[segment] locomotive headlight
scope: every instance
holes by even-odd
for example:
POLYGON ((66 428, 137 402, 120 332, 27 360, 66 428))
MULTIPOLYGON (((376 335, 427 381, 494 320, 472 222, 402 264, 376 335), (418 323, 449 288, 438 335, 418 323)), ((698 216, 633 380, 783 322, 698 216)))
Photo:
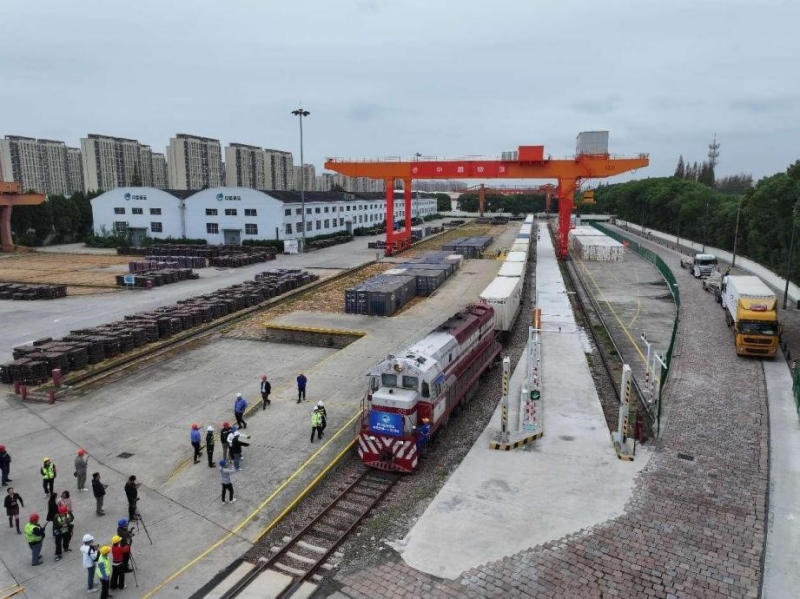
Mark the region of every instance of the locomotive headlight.
POLYGON ((375 441, 376 438, 374 436, 370 436, 367 438, 371 441, 375 441))

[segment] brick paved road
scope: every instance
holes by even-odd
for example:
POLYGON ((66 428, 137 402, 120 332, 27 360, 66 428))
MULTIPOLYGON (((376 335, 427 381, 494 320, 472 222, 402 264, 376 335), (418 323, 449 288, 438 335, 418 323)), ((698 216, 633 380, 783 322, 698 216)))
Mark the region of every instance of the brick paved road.
POLYGON ((406 566, 399 558, 339 579, 342 592, 352 597, 375 598, 450 597, 587 597, 720 598, 758 598, 764 541, 768 474, 768 420, 765 383, 760 361, 737 357, 718 304, 678 265, 677 256, 663 254, 677 276, 682 294, 681 322, 671 378, 666 389, 665 410, 666 424, 654 455, 640 476, 624 515, 579 534, 548 543, 465 573, 455 582, 435 578, 406 566), (678 458, 679 452, 695 457, 693 461, 678 458))

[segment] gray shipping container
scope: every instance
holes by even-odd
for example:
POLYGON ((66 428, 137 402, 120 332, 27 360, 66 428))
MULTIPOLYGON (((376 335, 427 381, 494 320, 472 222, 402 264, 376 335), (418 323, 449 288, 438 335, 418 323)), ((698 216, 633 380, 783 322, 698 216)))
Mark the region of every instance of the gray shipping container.
POLYGON ((608 154, 609 136, 609 131, 586 131, 578 134, 576 142, 576 155, 589 154, 608 154))

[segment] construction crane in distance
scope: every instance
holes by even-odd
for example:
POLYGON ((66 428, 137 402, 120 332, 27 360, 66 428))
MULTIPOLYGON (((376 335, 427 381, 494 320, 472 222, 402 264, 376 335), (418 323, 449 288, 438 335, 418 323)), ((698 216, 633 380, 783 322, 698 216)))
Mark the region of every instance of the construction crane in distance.
POLYGON ((470 187, 460 193, 463 194, 472 194, 477 193, 479 200, 479 215, 483 218, 485 210, 485 201, 486 193, 498 195, 544 195, 546 200, 545 207, 545 211, 549 213, 552 196, 557 193, 557 187, 552 184, 545 184, 540 186, 528 187, 486 187, 484 183, 479 185, 470 187))
POLYGON ((607 154, 579 154, 571 158, 561 159, 544 158, 544 146, 520 146, 512 159, 479 159, 471 158, 447 160, 414 159, 406 160, 396 158, 392 159, 376 160, 329 158, 325 163, 325 168, 348 176, 385 180, 387 220, 386 256, 410 247, 411 237, 411 209, 412 179, 554 179, 558 181, 559 215, 558 242, 557 254, 563 259, 568 256, 567 240, 573 206, 573 195, 583 179, 605 178, 649 166, 649 155, 641 154, 634 157, 618 157, 607 154), (394 183, 396 179, 403 179, 405 212, 405 229, 394 232, 394 183))
POLYGON ((17 182, 0 182, 0 248, 4 251, 14 251, 14 245, 11 230, 11 214, 13 206, 24 205, 37 205, 43 203, 47 197, 43 194, 34 193, 26 194, 22 194, 21 184, 17 182))

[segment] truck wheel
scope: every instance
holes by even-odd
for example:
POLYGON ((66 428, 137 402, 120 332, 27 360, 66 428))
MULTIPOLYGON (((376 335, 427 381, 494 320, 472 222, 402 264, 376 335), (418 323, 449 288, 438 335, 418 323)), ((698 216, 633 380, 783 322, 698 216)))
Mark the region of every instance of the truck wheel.
POLYGON ((731 327, 733 323, 732 319, 729 312, 726 311, 726 317, 725 315, 726 321, 726 323, 728 327, 731 327))

